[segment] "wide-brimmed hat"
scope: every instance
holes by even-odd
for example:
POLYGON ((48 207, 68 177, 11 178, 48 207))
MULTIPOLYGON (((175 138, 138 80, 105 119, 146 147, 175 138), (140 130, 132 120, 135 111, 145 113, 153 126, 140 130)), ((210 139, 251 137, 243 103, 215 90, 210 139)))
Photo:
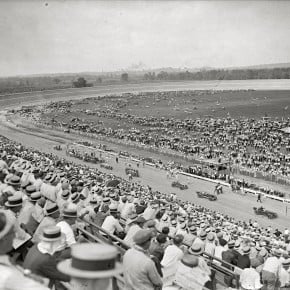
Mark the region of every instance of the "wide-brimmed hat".
POLYGON ((87 279, 109 278, 121 273, 123 270, 120 263, 117 262, 118 250, 114 247, 110 245, 104 244, 90 244, 84 243, 82 244, 77 244, 72 246, 71 251, 72 259, 63 261, 58 264, 57 267, 59 271, 71 277, 87 279))
POLYGON ((201 255, 204 251, 201 245, 199 244, 194 244, 189 248, 188 252, 189 254, 198 256, 201 255))
POLYGON ((9 178, 7 178, 6 182, 8 185, 15 186, 20 185, 20 177, 16 175, 14 175, 10 176, 9 178))
POLYGON ((103 200, 103 203, 108 204, 110 203, 111 199, 109 197, 105 197, 103 200))
POLYGON ((5 202, 5 206, 8 207, 13 207, 22 206, 23 201, 22 196, 22 195, 18 193, 20 192, 17 192, 15 193, 11 196, 8 197, 8 201, 5 202))
POLYGON ((5 224, 0 231, 0 241, 3 237, 7 236, 6 235, 11 229, 14 225, 16 221, 16 219, 11 211, 4 210, 0 210, 0 214, 5 216, 5 224))
POLYGON ((51 203, 47 205, 46 210, 46 215, 48 216, 60 210, 59 209, 59 208, 57 204, 55 203, 51 203))
POLYGON ((64 234, 61 233, 61 231, 60 227, 54 226, 50 226, 48 227, 43 229, 43 231, 41 235, 40 234, 40 239, 43 241, 48 242, 52 242, 62 239, 60 238, 64 238, 64 234))

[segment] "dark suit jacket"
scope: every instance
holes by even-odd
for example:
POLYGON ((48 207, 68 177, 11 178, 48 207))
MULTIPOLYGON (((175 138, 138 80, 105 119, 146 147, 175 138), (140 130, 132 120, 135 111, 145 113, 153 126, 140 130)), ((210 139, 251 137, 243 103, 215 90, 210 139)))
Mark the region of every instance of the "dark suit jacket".
POLYGON ((56 267, 57 265, 57 260, 55 256, 52 256, 48 254, 44 254, 39 251, 36 244, 29 251, 24 261, 23 268, 31 270, 32 273, 42 276, 46 278, 50 279, 50 286, 54 285, 56 281, 63 281, 68 282, 70 279, 70 277, 58 271, 56 267))
POLYGON ((242 255, 238 258, 237 265, 238 267, 242 269, 249 268, 250 268, 251 262, 250 264, 250 259, 248 255, 242 255))
MULTIPOLYGON (((222 252, 222 260, 223 260, 230 264, 235 265, 233 264, 235 256, 233 252, 231 251, 233 250, 229 250, 222 252)), ((228 265, 224 264, 223 265, 224 267, 229 268, 231 268, 228 265)))

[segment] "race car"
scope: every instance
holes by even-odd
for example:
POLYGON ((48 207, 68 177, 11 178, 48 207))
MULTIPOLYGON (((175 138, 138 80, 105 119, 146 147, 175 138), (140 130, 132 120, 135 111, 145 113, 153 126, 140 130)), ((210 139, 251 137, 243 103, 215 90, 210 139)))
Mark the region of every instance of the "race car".
POLYGON ((213 201, 217 200, 217 196, 213 194, 208 193, 203 191, 196 191, 198 197, 201 198, 205 198, 211 200, 209 201, 213 201))
POLYGON ((269 218, 269 219, 273 219, 278 217, 277 213, 267 210, 262 207, 256 208, 258 207, 253 207, 254 211, 256 215, 263 215, 269 218))

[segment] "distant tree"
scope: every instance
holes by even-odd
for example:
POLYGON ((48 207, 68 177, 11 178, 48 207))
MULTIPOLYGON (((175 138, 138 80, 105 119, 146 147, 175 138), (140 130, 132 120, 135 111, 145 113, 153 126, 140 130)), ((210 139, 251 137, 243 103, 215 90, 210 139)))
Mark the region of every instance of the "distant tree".
POLYGON ((60 79, 56 78, 54 78, 53 81, 55 84, 59 84, 61 82, 60 79))
POLYGON ((77 79, 78 80, 73 82, 73 86, 77 88, 85 87, 87 86, 87 82, 85 78, 81 77, 80 77, 77 79))
POLYGON ((96 81, 98 83, 102 83, 102 78, 100 77, 98 77, 96 81))
POLYGON ((127 82, 129 78, 128 73, 122 73, 121 76, 121 81, 123 82, 127 82))

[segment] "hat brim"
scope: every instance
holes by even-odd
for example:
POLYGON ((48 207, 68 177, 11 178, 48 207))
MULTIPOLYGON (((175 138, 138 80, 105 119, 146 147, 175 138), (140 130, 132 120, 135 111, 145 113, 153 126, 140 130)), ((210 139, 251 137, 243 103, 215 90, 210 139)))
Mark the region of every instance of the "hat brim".
POLYGON ((105 278, 112 277, 123 272, 123 268, 120 263, 116 263, 115 268, 111 270, 103 271, 88 271, 76 269, 71 266, 71 259, 67 260, 65 260, 61 262, 57 265, 57 269, 61 272, 69 276, 79 278, 90 279, 105 278))
POLYGON ((76 218, 79 216, 75 215, 72 215, 64 214, 61 216, 71 218, 76 218))
POLYGON ((6 203, 5 201, 5 206, 8 207, 15 207, 22 206, 23 202, 22 202, 18 204, 11 204, 7 201, 6 203))
POLYGON ((204 252, 201 248, 201 250, 197 252, 193 252, 190 248, 188 251, 189 254, 196 256, 199 256, 204 252))

